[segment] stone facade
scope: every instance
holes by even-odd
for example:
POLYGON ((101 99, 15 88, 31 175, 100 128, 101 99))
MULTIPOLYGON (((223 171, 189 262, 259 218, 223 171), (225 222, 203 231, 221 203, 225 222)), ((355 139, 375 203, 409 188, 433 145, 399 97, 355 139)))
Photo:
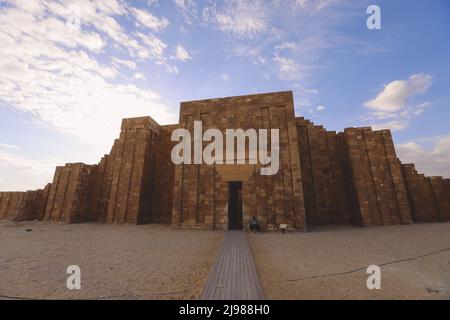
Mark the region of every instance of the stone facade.
POLYGON ((426 177, 416 171, 414 165, 401 163, 396 155, 390 130, 374 131, 369 128, 349 128, 339 133, 326 130, 301 117, 295 117, 292 92, 275 93, 185 102, 181 103, 179 124, 162 126, 149 117, 123 119, 119 138, 114 143, 110 153, 104 156, 97 165, 89 165, 78 163, 57 167, 53 181, 41 190, 22 192, 0 192, 0 219, 59 221, 69 223, 96 221, 112 223, 170 223, 175 227, 199 229, 230 229, 231 198, 239 200, 241 208, 238 219, 245 228, 251 217, 256 215, 265 230, 275 229, 281 224, 287 224, 289 229, 306 230, 308 225, 351 224, 363 226, 445 221, 450 220, 450 180, 439 177, 426 177), (280 166, 277 175, 265 176, 260 174, 261 164, 249 164, 248 152, 244 164, 188 164, 174 165, 171 160, 171 151, 176 142, 170 141, 174 129, 185 128, 193 135, 194 121, 202 121, 203 132, 210 128, 218 129, 224 134, 226 129, 279 129, 280 145, 280 166), (236 182, 240 187, 233 192, 236 182))
POLYGON ((175 168, 175 179, 172 224, 176 226, 195 228, 228 229, 228 183, 232 181, 242 181, 243 222, 245 226, 252 216, 257 216, 265 228, 275 228, 281 223, 286 223, 292 228, 305 229, 305 213, 300 163, 299 159, 298 140, 292 95, 288 93, 270 94, 186 102, 181 103, 180 125, 192 132, 194 121, 202 121, 204 131, 210 128, 218 129, 225 135, 225 129, 269 129, 279 129, 280 149, 280 167, 277 175, 271 176, 261 176, 259 164, 232 165, 227 164, 205 165, 180 165, 175 168))
POLYGON ((0 220, 7 219, 16 221, 39 220, 43 220, 45 212, 47 200, 51 184, 48 184, 45 188, 33 191, 21 192, 0 192, 0 220))
POLYGON ((369 128, 351 128, 344 131, 344 138, 348 155, 353 187, 356 196, 357 204, 355 212, 360 224, 365 225, 381 225, 404 224, 412 223, 412 217, 410 205, 409 205, 405 180, 403 176, 401 164, 396 156, 391 135, 389 130, 377 131, 373 131, 369 128))
POLYGON ((296 119, 299 147, 305 205, 306 211, 306 220, 307 224, 317 225, 332 224, 342 224, 349 223, 353 220, 352 213, 354 211, 352 199, 352 180, 345 150, 345 143, 343 134, 337 134, 333 132, 326 131, 322 126, 317 126, 308 120, 301 118, 296 119))
POLYGON ((449 179, 442 179, 442 177, 426 177, 422 174, 418 174, 413 164, 405 164, 403 167, 404 173, 412 210, 411 212, 414 220, 420 222, 427 222, 448 221, 450 218, 450 203, 448 200, 450 191, 449 186, 449 179))

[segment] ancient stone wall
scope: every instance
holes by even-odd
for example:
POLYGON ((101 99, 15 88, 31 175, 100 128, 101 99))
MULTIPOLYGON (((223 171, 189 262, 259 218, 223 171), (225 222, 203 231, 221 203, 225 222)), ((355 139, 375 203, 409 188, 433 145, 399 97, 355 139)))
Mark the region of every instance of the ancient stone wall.
POLYGON ((45 207, 50 187, 49 183, 45 188, 33 191, 19 192, 0 192, 0 220, 7 219, 17 221, 42 220, 45 211, 45 207))
POLYGON ((170 154, 172 143, 170 139, 173 126, 160 126, 150 117, 123 119, 120 137, 115 141, 110 154, 103 157, 98 165, 87 165, 79 163, 56 167, 53 183, 48 185, 45 190, 0 193, 0 219, 30 220, 35 219, 72 223, 90 221, 103 221, 119 223, 134 223, 157 222, 170 223, 172 207, 174 167, 171 161, 170 154))
POLYGON ((444 188, 445 194, 448 199, 450 199, 450 179, 444 179, 444 186, 445 186, 444 188))
POLYGON ((93 172, 96 170, 96 166, 92 166, 80 163, 73 163, 57 167, 54 176, 53 182, 50 188, 44 218, 47 221, 58 221, 72 223, 86 221, 89 219, 88 195, 91 188, 93 172))
POLYGON ((1 195, 2 196, 0 199, 1 203, 0 208, 0 219, 13 219, 17 214, 18 209, 22 203, 22 200, 25 194, 24 192, 2 192, 1 195))
POLYGON ((413 164, 403 164, 403 170, 409 192, 409 197, 412 209, 414 220, 418 222, 429 222, 446 221, 450 219, 450 194, 448 188, 448 179, 442 179, 442 177, 426 177, 422 174, 418 173, 413 164))
POLYGON ((302 172, 302 176, 307 224, 319 225, 349 223, 351 220, 351 195, 348 188, 348 163, 346 157, 344 140, 342 135, 327 131, 321 126, 316 126, 308 120, 301 117, 296 119, 302 172))
POLYGON ((111 155, 105 155, 94 169, 92 173, 88 195, 88 201, 86 217, 87 221, 106 221, 112 181, 112 174, 111 155))
POLYGON ((403 224, 412 223, 411 209, 409 205, 406 185, 402 174, 400 161, 397 159, 393 145, 392 138, 388 130, 378 131, 373 131, 369 128, 349 128, 344 130, 344 138, 348 155, 349 163, 352 176, 353 189, 356 193, 357 206, 356 210, 360 217, 362 225, 380 225, 403 224))
MULTIPOLYGON (((295 118, 292 92, 275 93, 186 102, 181 104, 180 124, 161 126, 149 117, 123 119, 119 138, 115 140, 110 154, 104 156, 97 165, 67 164, 56 168, 53 182, 41 190, 22 192, 0 192, 0 219, 21 220, 40 220, 70 222, 101 221, 115 223, 172 223, 174 227, 213 229, 228 229, 228 208, 229 182, 242 181, 243 225, 247 225, 252 216, 257 216, 264 229, 273 229, 285 222, 290 228, 304 230, 307 224, 344 224, 351 223, 362 226, 441 221, 450 221, 450 180, 439 177, 426 177, 416 171, 414 165, 402 165, 396 155, 390 130, 373 131, 369 128, 349 128, 341 133, 331 132, 303 118, 295 118), (249 164, 250 156, 247 151, 244 164, 187 164, 175 166, 171 160, 171 149, 177 142, 171 141, 171 133, 178 128, 187 128, 194 138, 193 128, 195 120, 202 120, 203 132, 210 128, 219 129, 225 138, 225 129, 269 129, 269 149, 270 145, 270 129, 279 129, 280 141, 280 167, 278 173, 272 176, 260 175, 261 164, 249 164)), ((209 142, 203 141, 203 149, 209 142)))
POLYGON ((42 220, 44 216, 47 199, 51 185, 49 183, 45 188, 33 191, 27 191, 23 197, 21 210, 19 210, 13 220, 17 221, 21 221, 42 220))
POLYGON ((450 220, 450 197, 447 193, 445 182, 442 177, 430 177, 429 180, 433 194, 433 198, 436 205, 440 221, 446 221, 450 220))
POLYGON ((275 228, 281 223, 286 223, 290 228, 305 229, 305 215, 296 125, 294 113, 292 92, 278 93, 187 102, 181 103, 180 120, 181 127, 188 129, 193 137, 193 129, 194 121, 203 121, 203 132, 210 128, 219 129, 225 138, 225 129, 279 129, 280 141, 280 168, 277 174, 272 176, 264 176, 260 174, 260 164, 250 164, 247 157, 245 165, 229 165, 217 164, 213 165, 185 164, 177 166, 175 170, 174 202, 172 217, 172 224, 179 227, 224 229, 228 229, 228 184, 232 181, 242 181, 242 199, 244 210, 243 214, 244 226, 246 226, 252 216, 256 216, 265 228, 275 228))
MULTIPOLYGON (((443 179, 443 197, 445 197, 450 204, 450 179, 443 179)), ((448 220, 450 220, 450 213, 447 215, 449 218, 448 220)))
POLYGON ((150 192, 150 214, 147 222, 160 223, 171 223, 173 203, 173 195, 175 168, 170 156, 172 148, 175 143, 171 141, 171 137, 173 130, 177 129, 180 125, 167 125, 165 126, 161 126, 160 134, 157 139, 157 143, 154 148, 149 151, 155 154, 154 163, 151 167, 155 169, 149 174, 154 174, 148 178, 152 184, 150 192))
MULTIPOLYGON (((111 162, 111 184, 108 205, 108 211, 106 221, 121 223, 143 223, 153 221, 169 221, 169 217, 163 217, 163 211, 159 210, 160 200, 155 196, 159 181, 162 160, 161 149, 161 141, 165 141, 165 134, 163 129, 150 117, 123 119, 121 135, 115 143, 110 154, 111 162)), ((170 157, 170 152, 165 152, 164 155, 170 157)), ((163 158, 166 163, 168 158, 163 158)), ((169 178, 171 173, 167 172, 169 178)))

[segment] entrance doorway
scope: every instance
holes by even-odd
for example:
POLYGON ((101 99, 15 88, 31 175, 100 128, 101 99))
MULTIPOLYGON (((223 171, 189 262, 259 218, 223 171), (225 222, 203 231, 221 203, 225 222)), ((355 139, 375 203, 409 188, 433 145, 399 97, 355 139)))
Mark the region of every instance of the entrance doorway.
POLYGON ((228 211, 228 230, 242 230, 243 226, 243 221, 242 198, 242 182, 232 181, 234 182, 229 182, 229 188, 228 211))

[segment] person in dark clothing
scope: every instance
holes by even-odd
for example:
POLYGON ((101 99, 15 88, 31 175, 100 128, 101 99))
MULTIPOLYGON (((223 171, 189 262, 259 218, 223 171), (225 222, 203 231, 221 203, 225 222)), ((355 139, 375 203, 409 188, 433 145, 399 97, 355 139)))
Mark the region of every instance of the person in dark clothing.
POLYGON ((260 233, 261 228, 259 223, 256 218, 256 216, 253 216, 250 222, 250 231, 253 233, 260 233))

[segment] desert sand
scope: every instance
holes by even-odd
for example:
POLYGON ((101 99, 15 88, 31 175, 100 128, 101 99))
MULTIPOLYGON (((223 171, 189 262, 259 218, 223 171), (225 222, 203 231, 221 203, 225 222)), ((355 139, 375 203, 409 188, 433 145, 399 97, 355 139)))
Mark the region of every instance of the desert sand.
POLYGON ((52 224, 39 222, 21 223, 0 223, 0 299, 19 298, 48 299, 196 299, 200 294, 223 237, 223 232, 180 230, 161 225, 147 225, 141 226, 129 225, 85 224, 52 224), (81 290, 68 290, 66 286, 66 269, 68 265, 78 265, 81 269, 81 290))
MULTIPOLYGON (((22 298, 35 299, 195 299, 199 297, 223 237, 223 231, 178 230, 164 225, 54 224, 40 222, 24 223, 2 222, 0 226, 0 299, 22 298), (81 267, 81 290, 67 290, 66 285, 66 267, 74 264, 81 267)), ((450 223, 360 228, 348 226, 311 228, 308 233, 276 233, 248 234, 266 299, 450 299, 450 223), (368 290, 366 286, 367 275, 366 268, 373 264, 381 266, 381 290, 368 290)))
POLYGON ((313 229, 306 233, 268 233, 249 235, 253 253, 266 298, 271 299, 450 299, 450 223, 437 223, 400 226, 389 226, 364 228, 352 227, 324 227, 313 229), (367 290, 366 281, 369 276, 366 272, 368 266, 373 264, 381 266, 381 290, 367 290))

